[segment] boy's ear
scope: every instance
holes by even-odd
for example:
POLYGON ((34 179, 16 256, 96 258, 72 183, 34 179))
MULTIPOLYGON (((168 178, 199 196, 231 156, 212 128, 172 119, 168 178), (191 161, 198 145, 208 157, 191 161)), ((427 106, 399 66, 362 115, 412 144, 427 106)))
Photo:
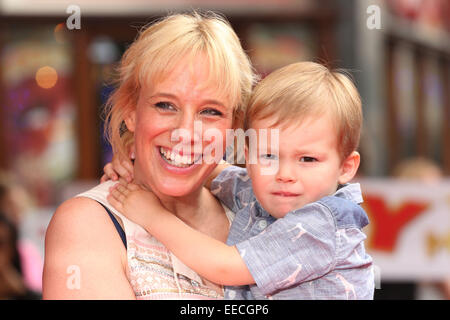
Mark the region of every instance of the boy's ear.
POLYGON ((128 130, 131 132, 133 132, 135 131, 136 121, 136 112, 137 111, 133 110, 125 117, 124 121, 128 130))
POLYGON ((356 151, 354 151, 342 162, 340 175, 338 180, 339 184, 344 184, 349 182, 356 174, 359 167, 360 161, 360 154, 356 151))

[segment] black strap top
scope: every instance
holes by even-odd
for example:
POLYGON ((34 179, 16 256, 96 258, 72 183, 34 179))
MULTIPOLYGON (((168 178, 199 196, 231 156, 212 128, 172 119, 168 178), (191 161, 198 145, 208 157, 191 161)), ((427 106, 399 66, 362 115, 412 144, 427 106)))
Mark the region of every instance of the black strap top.
POLYGON ((122 227, 119 223, 116 218, 112 213, 106 206, 99 202, 107 212, 113 223, 115 227, 118 232, 121 239, 126 249, 127 249, 126 235, 122 227))

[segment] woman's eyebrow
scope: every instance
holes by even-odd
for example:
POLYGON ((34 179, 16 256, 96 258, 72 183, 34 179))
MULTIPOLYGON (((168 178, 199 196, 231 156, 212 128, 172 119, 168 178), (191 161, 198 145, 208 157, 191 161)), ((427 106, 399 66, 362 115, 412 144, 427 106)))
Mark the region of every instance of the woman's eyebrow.
MULTIPOLYGON (((169 93, 160 92, 155 94, 154 94, 148 98, 151 99, 157 97, 164 97, 176 100, 178 100, 178 98, 176 95, 169 93)), ((223 108, 226 108, 224 104, 218 100, 212 99, 204 99, 206 100, 202 100, 202 105, 210 104, 217 105, 223 108)))
POLYGON ((217 105, 223 108, 226 108, 225 105, 221 102, 217 100, 212 99, 208 99, 203 101, 202 100, 203 104, 210 104, 217 105))
POLYGON ((149 97, 149 99, 151 99, 157 97, 164 97, 173 99, 178 100, 176 95, 169 93, 160 92, 155 94, 154 94, 149 97))

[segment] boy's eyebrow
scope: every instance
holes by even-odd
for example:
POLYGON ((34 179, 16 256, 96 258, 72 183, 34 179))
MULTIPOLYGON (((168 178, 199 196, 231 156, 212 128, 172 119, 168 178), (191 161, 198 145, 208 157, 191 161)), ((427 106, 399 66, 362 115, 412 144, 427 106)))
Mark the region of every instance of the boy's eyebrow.
POLYGON ((315 149, 312 147, 311 146, 309 147, 303 148, 305 147, 300 147, 292 146, 289 150, 297 154, 297 153, 302 154, 309 153, 320 154, 324 153, 323 150, 319 150, 315 149))

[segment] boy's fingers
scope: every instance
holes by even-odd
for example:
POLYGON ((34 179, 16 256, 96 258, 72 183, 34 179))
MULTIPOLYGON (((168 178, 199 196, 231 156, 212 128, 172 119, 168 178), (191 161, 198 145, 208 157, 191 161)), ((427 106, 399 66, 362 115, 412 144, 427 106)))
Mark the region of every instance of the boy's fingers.
POLYGON ((124 160, 121 160, 118 156, 114 156, 111 162, 113 167, 117 174, 124 178, 128 181, 131 181, 131 176, 130 172, 134 171, 131 165, 131 170, 129 170, 130 166, 127 164, 125 163, 128 161, 124 160))
POLYGON ((127 186, 129 183, 127 180, 122 177, 120 177, 118 181, 120 185, 125 186, 123 187, 127 187, 127 186))
POLYGON ((112 195, 111 192, 107 197, 108 202, 117 210, 121 212, 123 211, 123 207, 121 202, 117 201, 112 195))
POLYGON ((127 160, 125 160, 121 162, 123 167, 124 168, 128 171, 127 180, 129 182, 131 182, 133 179, 133 174, 134 170, 133 166, 131 162, 127 160))
POLYGON ((132 178, 129 171, 121 164, 119 165, 114 165, 114 167, 117 173, 120 177, 126 179, 129 183, 132 179, 132 178))
POLYGON ((112 190, 111 189, 110 195, 116 199, 118 201, 122 203, 123 203, 126 198, 125 194, 124 193, 121 188, 124 188, 120 185, 118 186, 112 190))
POLYGON ((119 178, 114 170, 112 163, 108 163, 103 167, 104 175, 102 176, 101 183, 110 179, 114 181, 115 181, 119 178), (103 180, 106 175, 106 179, 103 181, 102 180, 103 180))
POLYGON ((116 192, 120 192, 125 198, 129 193, 130 191, 127 186, 122 186, 124 185, 119 184, 116 189, 118 191, 116 192))
POLYGON ((128 190, 130 191, 134 191, 141 190, 141 187, 136 184, 132 183, 131 183, 127 185, 128 190))
POLYGON ((109 180, 109 177, 105 174, 104 173, 100 180, 100 184, 101 183, 105 182, 109 180))

